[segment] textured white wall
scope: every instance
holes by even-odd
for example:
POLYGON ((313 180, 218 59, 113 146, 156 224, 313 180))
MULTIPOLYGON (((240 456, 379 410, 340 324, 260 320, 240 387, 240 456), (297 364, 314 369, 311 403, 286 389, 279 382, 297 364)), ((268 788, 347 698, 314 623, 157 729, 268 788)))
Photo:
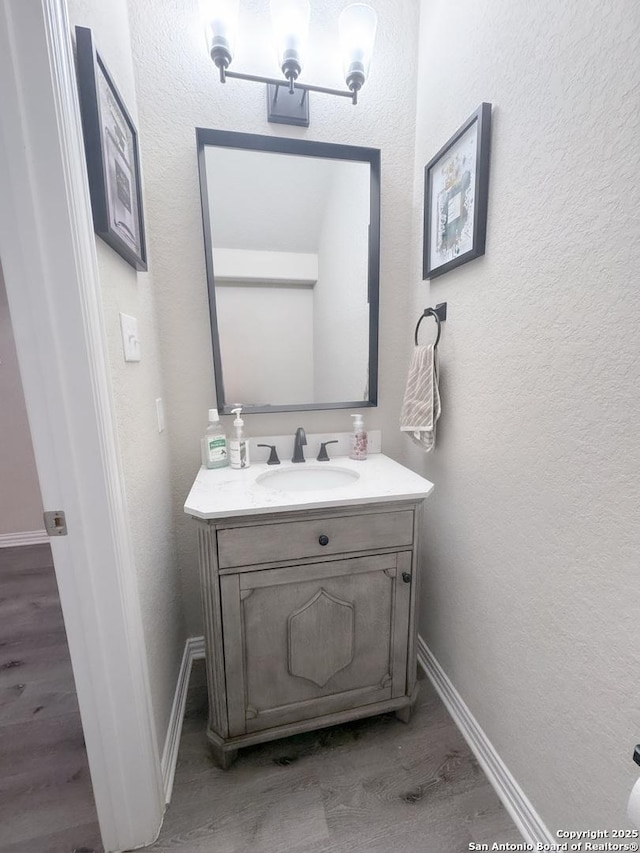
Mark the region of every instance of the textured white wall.
MULTIPOLYGON (((194 525, 183 515, 182 507, 199 464, 200 437, 205 425, 207 408, 215 403, 194 127, 199 126, 376 147, 382 148, 382 214, 380 408, 366 411, 367 425, 385 429, 385 450, 396 456, 401 443, 397 425, 407 349, 406 309, 409 296, 409 256, 415 120, 415 74, 418 7, 416 0, 377 0, 379 20, 375 62, 357 108, 347 100, 312 94, 310 127, 305 129, 267 123, 264 87, 232 79, 222 86, 206 51, 196 0, 130 0, 129 7, 138 100, 139 127, 146 183, 145 210, 156 292, 173 460, 174 516, 178 533, 189 634, 202 632, 194 525)), ((341 87, 342 76, 336 52, 338 16, 344 4, 341 0, 328 0, 315 6, 311 13, 312 50, 305 74, 307 80, 330 86, 341 87)), ((278 74, 269 37, 269 6, 267 0, 247 0, 241 4, 241 39, 233 67, 255 73, 278 74)), ((346 411, 248 415, 245 426, 251 435, 293 434, 299 424, 311 432, 345 431, 351 422, 346 411)))
MULTIPOLYGON (((155 399, 164 396, 158 341, 153 275, 154 257, 153 244, 148 247, 150 272, 138 273, 100 239, 96 238, 107 340, 111 365, 111 379, 117 418, 119 440, 135 554, 158 742, 162 749, 166 732, 185 639, 184 622, 174 534, 171 522, 171 499, 169 441, 169 432, 157 433, 155 399), (119 318, 120 311, 137 318, 142 357, 139 363, 124 363, 119 318)), ((103 4, 90 0, 68 0, 71 24, 91 27, 98 48, 135 122, 137 118, 135 85, 130 47, 126 0, 103 4)), ((141 145, 141 158, 143 177, 145 172, 144 146, 141 145)))
POLYGON ((483 99, 495 105, 486 255, 434 281, 425 300, 426 286, 414 286, 414 309, 447 300, 450 314, 441 343, 443 410, 435 456, 428 459, 411 453, 412 464, 438 485, 428 503, 421 632, 501 755, 552 831, 562 828, 614 828, 626 825, 626 800, 637 770, 631 762, 632 746, 639 740, 638 679, 640 652, 638 577, 640 482, 639 401, 640 255, 640 62, 640 8, 635 0, 514 3, 509 0, 423 0, 420 43, 412 280, 420 268, 422 167, 483 99))
POLYGON ((43 528, 42 503, 29 426, 3 276, 0 266, 0 535, 39 530, 43 528))

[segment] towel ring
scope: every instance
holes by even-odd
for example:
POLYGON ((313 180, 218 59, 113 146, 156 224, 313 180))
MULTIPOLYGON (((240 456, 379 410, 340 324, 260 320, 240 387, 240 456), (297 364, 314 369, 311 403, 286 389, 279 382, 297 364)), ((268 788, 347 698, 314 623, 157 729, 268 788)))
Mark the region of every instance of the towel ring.
POLYGON ((425 316, 433 316, 437 324, 437 333, 434 345, 434 349, 437 348, 440 339, 441 331, 441 319, 437 312, 432 307, 424 310, 424 314, 420 317, 416 326, 414 337, 415 346, 418 346, 418 333, 420 325, 425 316))

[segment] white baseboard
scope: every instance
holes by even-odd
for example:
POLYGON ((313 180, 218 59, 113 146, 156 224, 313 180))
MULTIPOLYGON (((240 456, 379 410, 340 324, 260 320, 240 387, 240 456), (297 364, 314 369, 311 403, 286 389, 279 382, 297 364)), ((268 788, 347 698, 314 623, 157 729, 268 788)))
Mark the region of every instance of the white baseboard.
POLYGON ((483 770, 526 842, 534 845, 538 843, 547 844, 557 843, 557 839, 551 834, 483 731, 479 724, 422 638, 418 636, 418 662, 431 681, 457 726, 460 730, 483 770))
POLYGON ((199 660, 205 658, 205 640, 204 636, 191 637, 188 642, 190 642, 192 646, 193 660, 199 660))
POLYGON ((171 798, 179 747, 191 670, 193 661, 205 657, 204 637, 192 637, 187 639, 180 668, 166 737, 161 760, 161 769, 165 795, 165 804, 169 803, 171 798))
POLYGON ((49 536, 43 528, 42 530, 29 531, 13 533, 0 534, 0 548, 45 544, 49 542, 49 536))

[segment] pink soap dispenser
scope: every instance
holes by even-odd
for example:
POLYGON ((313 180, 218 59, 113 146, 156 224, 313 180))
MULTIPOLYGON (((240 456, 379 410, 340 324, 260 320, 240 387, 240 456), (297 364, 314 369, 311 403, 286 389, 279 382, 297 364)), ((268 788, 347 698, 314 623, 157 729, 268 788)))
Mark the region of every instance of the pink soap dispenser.
POLYGON ((367 457, 367 434, 364 427, 363 418, 362 414, 354 414, 350 416, 354 418, 353 431, 351 442, 350 458, 357 460, 365 460, 367 457))

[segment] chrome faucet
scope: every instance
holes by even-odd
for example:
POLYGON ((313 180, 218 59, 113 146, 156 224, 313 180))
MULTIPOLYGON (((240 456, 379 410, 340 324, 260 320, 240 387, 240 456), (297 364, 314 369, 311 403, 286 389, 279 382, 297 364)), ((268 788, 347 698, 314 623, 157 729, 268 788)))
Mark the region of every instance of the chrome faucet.
POLYGON ((293 463, 304 463, 305 461, 303 450, 303 446, 307 444, 307 441, 305 431, 301 426, 296 430, 294 442, 294 452, 292 460, 293 463))

